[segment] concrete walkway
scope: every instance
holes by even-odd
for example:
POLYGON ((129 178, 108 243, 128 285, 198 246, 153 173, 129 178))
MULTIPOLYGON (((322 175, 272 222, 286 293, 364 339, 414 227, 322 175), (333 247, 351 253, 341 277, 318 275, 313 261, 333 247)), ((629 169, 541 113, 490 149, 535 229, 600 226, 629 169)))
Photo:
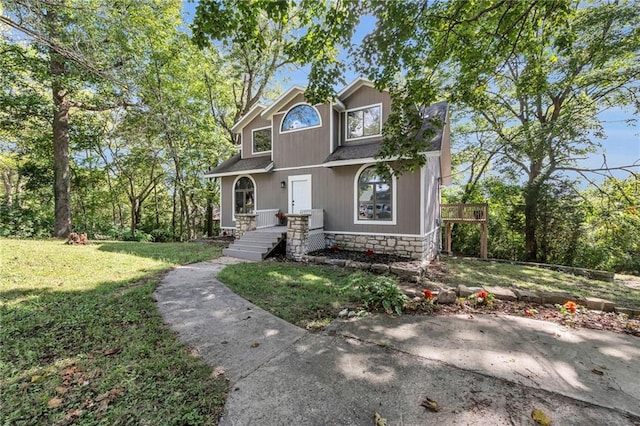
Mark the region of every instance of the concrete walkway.
POLYGON ((324 333, 312 334, 279 319, 234 294, 214 278, 223 267, 239 260, 223 258, 177 268, 163 279, 155 294, 160 313, 184 343, 196 350, 206 362, 226 375, 232 384, 221 425, 372 425, 374 412, 387 419, 388 425, 532 425, 531 410, 540 409, 557 425, 640 425, 640 339, 611 332, 569 329, 555 324, 523 318, 487 315, 446 317, 373 315, 362 319, 336 320, 324 333), (439 412, 429 411, 420 405, 428 397, 439 404, 439 412))

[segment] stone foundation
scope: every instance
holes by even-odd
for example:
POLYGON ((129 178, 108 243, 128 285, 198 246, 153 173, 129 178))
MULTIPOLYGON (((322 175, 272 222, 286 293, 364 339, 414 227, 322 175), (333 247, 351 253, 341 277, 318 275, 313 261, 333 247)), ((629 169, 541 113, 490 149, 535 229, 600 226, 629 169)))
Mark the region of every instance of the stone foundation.
POLYGON ((397 255, 415 259, 432 260, 437 253, 437 239, 434 239, 434 234, 426 237, 415 236, 377 235, 357 235, 333 233, 325 233, 326 246, 331 247, 335 245, 340 249, 365 252, 372 249, 375 253, 397 255))

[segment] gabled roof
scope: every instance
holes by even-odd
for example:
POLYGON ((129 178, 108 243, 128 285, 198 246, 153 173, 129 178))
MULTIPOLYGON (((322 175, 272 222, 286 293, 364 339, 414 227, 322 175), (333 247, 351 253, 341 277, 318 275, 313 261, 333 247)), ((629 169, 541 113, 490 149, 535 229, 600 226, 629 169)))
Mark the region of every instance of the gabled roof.
POLYGON ((242 128, 257 116, 263 112, 267 108, 263 105, 258 103, 251 108, 230 130, 234 133, 239 133, 242 128))
POLYGON ((286 92, 282 95, 272 104, 266 109, 262 113, 262 117, 268 120, 282 107, 288 103, 300 94, 304 94, 305 88, 297 85, 292 87, 286 92))
POLYGON ((364 86, 374 88, 374 83, 367 79, 362 77, 357 78, 344 88, 337 94, 337 98, 342 100, 347 98, 357 91, 359 89, 364 86))
POLYGON ((241 173, 253 174, 258 173, 265 173, 271 171, 273 168, 273 162, 269 156, 264 156, 242 159, 239 153, 232 157, 206 173, 204 177, 209 178, 237 175, 241 173))

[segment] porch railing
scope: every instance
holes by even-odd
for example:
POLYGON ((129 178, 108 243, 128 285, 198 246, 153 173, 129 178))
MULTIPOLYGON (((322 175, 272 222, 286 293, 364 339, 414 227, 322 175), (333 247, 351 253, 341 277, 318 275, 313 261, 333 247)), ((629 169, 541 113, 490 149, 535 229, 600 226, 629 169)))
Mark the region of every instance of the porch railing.
POLYGON ((488 218, 488 204, 465 204, 460 203, 456 204, 441 204, 441 217, 444 222, 486 222, 488 218))
POLYGON ((275 214, 278 213, 279 209, 267 209, 263 210, 255 210, 256 218, 256 229, 259 229, 278 225, 278 219, 275 214))
POLYGON ((309 220, 309 229, 312 230, 316 229, 320 229, 324 227, 324 213, 323 209, 311 209, 307 210, 301 210, 300 213, 303 214, 310 214, 311 216, 309 220))

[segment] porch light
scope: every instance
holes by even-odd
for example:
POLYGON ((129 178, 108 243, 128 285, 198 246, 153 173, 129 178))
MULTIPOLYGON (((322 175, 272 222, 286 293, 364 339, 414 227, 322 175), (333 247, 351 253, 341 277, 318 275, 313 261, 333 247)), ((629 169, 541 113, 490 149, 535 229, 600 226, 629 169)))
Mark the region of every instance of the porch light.
POLYGON ((280 188, 283 189, 286 187, 286 183, 285 181, 281 181, 280 184, 280 188))

